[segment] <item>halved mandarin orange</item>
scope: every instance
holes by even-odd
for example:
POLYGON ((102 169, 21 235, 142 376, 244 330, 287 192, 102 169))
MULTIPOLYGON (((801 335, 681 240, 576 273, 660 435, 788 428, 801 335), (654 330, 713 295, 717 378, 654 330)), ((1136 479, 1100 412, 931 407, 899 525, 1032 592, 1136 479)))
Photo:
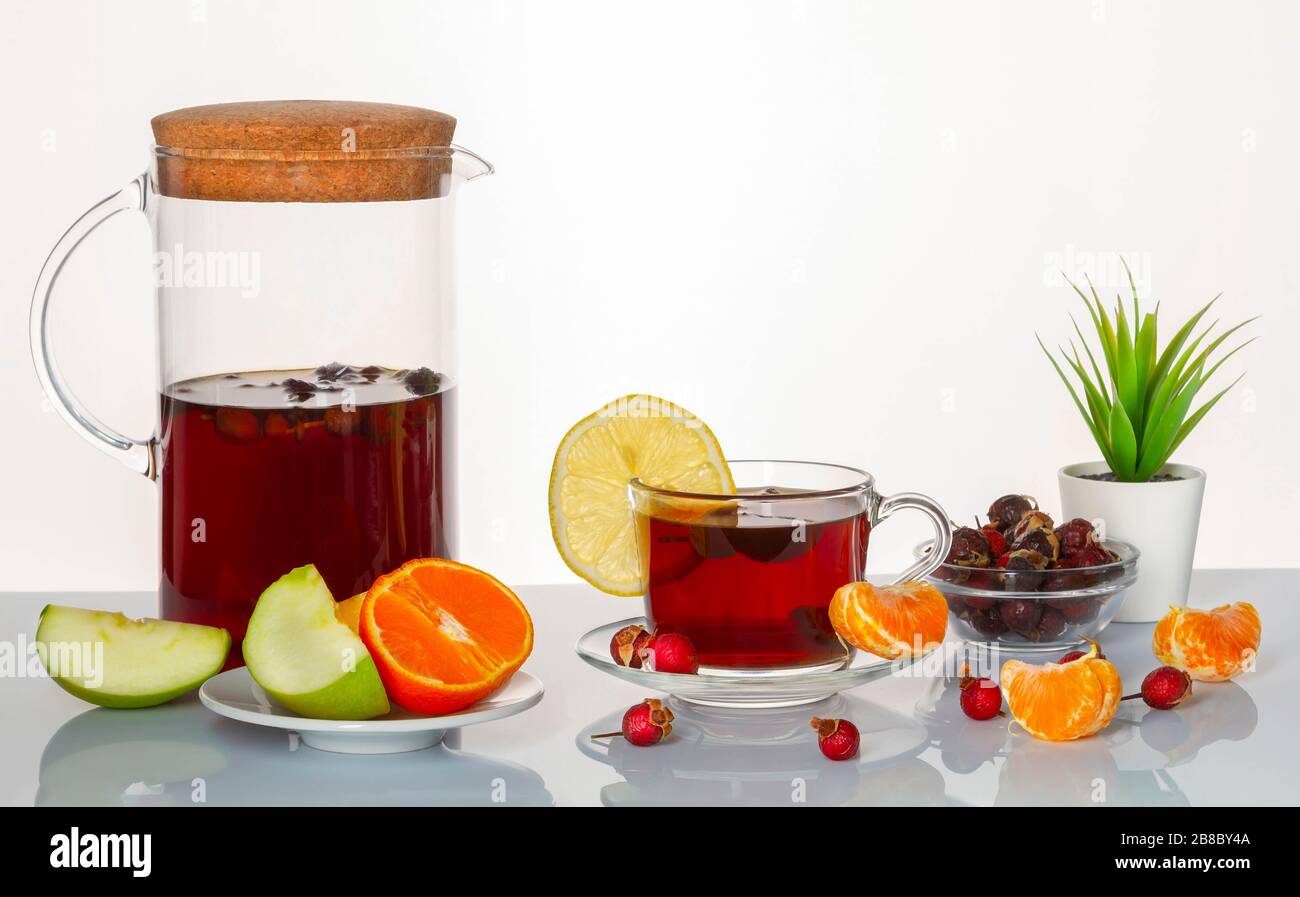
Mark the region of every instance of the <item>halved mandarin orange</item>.
POLYGON ((911 581, 889 586, 874 586, 867 582, 856 582, 840 587, 832 598, 829 610, 830 620, 836 632, 846 641, 860 649, 887 659, 920 656, 934 650, 945 638, 949 609, 943 595, 934 586, 922 581, 911 581))
POLYGON ((1172 606, 1169 611, 1157 624, 1153 632, 1152 647, 1155 657, 1164 663, 1183 671, 1197 681, 1222 681, 1230 679, 1254 663, 1261 639, 1261 620, 1255 608, 1245 601, 1205 610, 1172 606))
POLYGON ((525 661, 533 647, 533 623, 524 605, 512 591, 490 575, 471 566, 440 558, 415 559, 375 581, 363 600, 360 617, 360 635, 375 662, 389 698, 408 711, 428 715, 442 715, 464 709, 499 689, 525 661))
POLYGON ((1039 666, 1012 659, 1005 662, 1000 671, 1000 684, 1012 716, 1031 736, 1050 741, 1068 741, 1092 735, 1110 723, 1121 700, 1122 683, 1118 671, 1110 661, 1102 657, 1096 644, 1092 643, 1087 655, 1063 664, 1053 661, 1039 666))

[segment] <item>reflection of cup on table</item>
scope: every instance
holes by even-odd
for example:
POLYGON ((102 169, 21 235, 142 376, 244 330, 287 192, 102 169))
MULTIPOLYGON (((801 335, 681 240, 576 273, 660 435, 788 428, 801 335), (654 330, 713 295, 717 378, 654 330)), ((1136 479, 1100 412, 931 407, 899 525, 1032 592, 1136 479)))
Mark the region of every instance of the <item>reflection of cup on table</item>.
POLYGON ((919 562, 903 574, 905 580, 927 575, 945 554, 949 530, 946 514, 931 500, 917 493, 880 497, 871 474, 848 467, 816 463, 769 461, 734 461, 729 464, 738 489, 735 495, 693 494, 653 488, 633 479, 631 489, 645 593, 646 616, 651 628, 685 633, 693 641, 703 666, 775 674, 842 667, 850 655, 830 624, 829 605, 838 587, 864 578, 870 529, 901 507, 925 511, 945 549, 919 562))
POLYGON ((865 805, 935 805, 945 802, 943 775, 918 756, 927 748, 926 730, 920 722, 854 695, 840 694, 826 700, 793 708, 714 708, 668 698, 675 717, 672 736, 652 750, 636 747, 619 738, 594 739, 590 736, 618 728, 622 709, 594 720, 576 735, 576 747, 585 756, 611 767, 621 779, 600 789, 600 800, 606 806, 718 805, 723 806, 789 806, 794 802, 814 806, 865 805), (828 763, 816 748, 816 734, 808 725, 809 716, 853 719, 863 735, 859 754, 848 762, 828 763))

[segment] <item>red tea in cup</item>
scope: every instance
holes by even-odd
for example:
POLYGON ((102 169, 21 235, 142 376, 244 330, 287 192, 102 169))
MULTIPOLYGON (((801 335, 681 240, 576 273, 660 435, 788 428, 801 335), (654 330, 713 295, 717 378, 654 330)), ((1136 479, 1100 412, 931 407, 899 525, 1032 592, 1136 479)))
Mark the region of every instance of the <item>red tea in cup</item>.
POLYGON ((686 523, 652 517, 643 520, 648 548, 646 615, 652 627, 688 633, 705 665, 730 668, 801 667, 843 663, 847 653, 829 622, 828 607, 837 588, 862 578, 870 526, 865 512, 838 520, 810 523, 779 518, 736 518, 686 523))
MULTIPOLYGON (((633 479, 631 491, 645 594, 645 611, 649 628, 685 633, 695 645, 703 668, 773 674, 843 667, 850 659, 850 651, 833 630, 827 610, 838 588, 864 578, 869 538, 873 526, 900 507, 923 510, 946 539, 948 520, 939 507, 920 494, 880 497, 869 473, 841 466, 795 462, 735 461, 729 463, 738 488, 735 495, 700 495, 653 488, 633 479)), ((904 574, 908 579, 925 573, 928 559, 904 574)))

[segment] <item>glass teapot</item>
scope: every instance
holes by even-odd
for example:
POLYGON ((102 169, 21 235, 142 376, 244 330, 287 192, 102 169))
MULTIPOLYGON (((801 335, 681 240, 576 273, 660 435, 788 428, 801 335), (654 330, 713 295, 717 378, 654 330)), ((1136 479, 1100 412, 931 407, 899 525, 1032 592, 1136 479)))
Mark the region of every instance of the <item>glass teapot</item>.
POLYGON ((494 171, 485 160, 450 143, 456 120, 432 110, 383 104, 315 101, 230 103, 178 110, 155 117, 151 169, 85 213, 56 244, 38 279, 31 312, 31 346, 41 384, 61 416, 90 443, 161 484, 160 614, 165 618, 225 627, 235 646, 230 663, 237 664, 247 619, 262 589, 297 565, 315 563, 337 600, 365 590, 373 579, 412 558, 455 554, 456 303, 452 264, 453 201, 459 185, 494 171), (118 433, 80 404, 60 374, 52 347, 50 304, 61 268, 82 241, 107 218, 128 209, 146 214, 154 236, 159 410, 156 433, 141 440, 118 433))

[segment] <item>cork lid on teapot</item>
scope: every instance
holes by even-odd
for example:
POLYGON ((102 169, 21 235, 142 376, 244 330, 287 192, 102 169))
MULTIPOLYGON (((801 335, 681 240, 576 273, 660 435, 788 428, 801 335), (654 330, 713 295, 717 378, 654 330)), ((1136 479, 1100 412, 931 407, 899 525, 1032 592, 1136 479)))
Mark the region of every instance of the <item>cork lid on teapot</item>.
POLYGON ((158 189, 165 195, 179 198, 255 202, 359 202, 421 199, 445 195, 451 167, 450 145, 456 122, 453 117, 432 110, 392 104, 340 101, 294 100, 231 103, 184 108, 159 115, 152 120, 156 149, 158 189))

